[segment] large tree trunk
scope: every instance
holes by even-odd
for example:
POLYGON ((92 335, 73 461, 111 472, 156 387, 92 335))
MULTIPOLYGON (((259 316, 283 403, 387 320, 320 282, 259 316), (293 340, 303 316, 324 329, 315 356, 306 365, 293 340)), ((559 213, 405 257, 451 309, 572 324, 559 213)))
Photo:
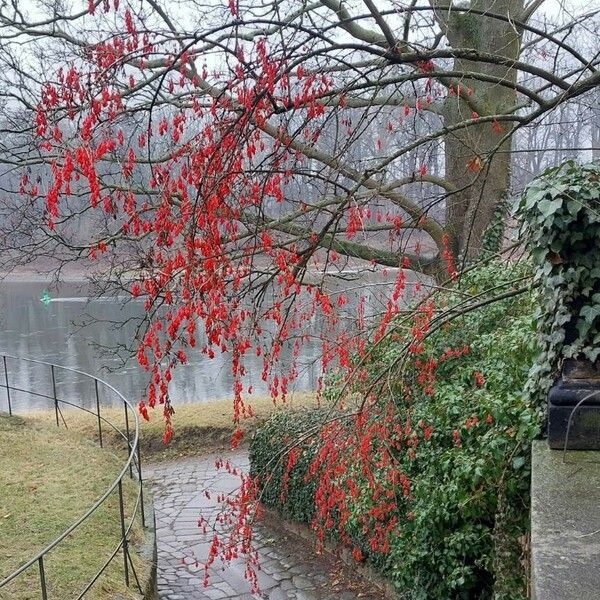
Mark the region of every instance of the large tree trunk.
MULTIPOLYGON (((506 198, 509 189, 512 139, 510 123, 503 122, 495 124, 488 123, 457 130, 447 135, 445 143, 445 176, 459 192, 449 195, 447 209, 447 225, 452 249, 457 257, 471 261, 481 253, 483 237, 498 204, 506 198)), ((465 98, 455 94, 448 96, 444 113, 445 125, 450 127, 473 117, 475 103, 481 116, 504 114, 514 111, 517 100, 515 90, 510 86, 517 81, 517 69, 507 66, 456 59, 453 70, 477 72, 500 78, 509 86, 463 78, 460 84, 463 90, 470 89, 473 93, 465 98)), ((474 49, 514 59, 520 57, 521 33, 510 23, 470 13, 453 11, 444 18, 447 37, 453 48, 474 49)), ((507 17, 523 14, 523 0, 498 0, 493 5, 492 11, 507 17)), ((472 8, 484 10, 490 6, 482 0, 474 0, 470 3, 472 8)))

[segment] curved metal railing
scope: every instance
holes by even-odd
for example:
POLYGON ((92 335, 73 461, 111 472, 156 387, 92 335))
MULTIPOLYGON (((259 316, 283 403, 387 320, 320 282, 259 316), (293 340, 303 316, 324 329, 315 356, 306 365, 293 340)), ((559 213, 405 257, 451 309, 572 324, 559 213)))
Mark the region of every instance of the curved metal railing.
MULTIPOLYGON (((43 402, 50 402, 55 414, 56 425, 68 427, 62 407, 68 407, 81 410, 96 418, 99 444, 103 448, 103 425, 112 429, 123 441, 127 450, 127 458, 119 474, 109 487, 91 507, 47 546, 13 572, 7 576, 0 575, 0 598, 2 588, 33 568, 37 567, 39 578, 39 597, 43 600, 51 600, 48 593, 47 577, 44 560, 58 545, 69 543, 68 537, 103 505, 114 493, 118 494, 120 533, 119 543, 98 571, 77 596, 77 600, 81 600, 96 583, 117 555, 122 554, 124 579, 128 588, 133 574, 137 588, 143 593, 129 550, 130 537, 137 517, 140 516, 142 527, 146 526, 144 508, 143 482, 139 442, 139 421, 137 412, 121 393, 107 382, 83 371, 43 361, 2 354, 0 368, 4 371, 3 378, 0 371, 0 388, 5 389, 5 400, 9 415, 15 414, 15 405, 19 404, 18 394, 39 399, 43 402), (83 377, 85 380, 93 382, 92 397, 88 399, 91 408, 64 398, 57 391, 60 381, 57 377, 61 372, 83 377), (14 384, 15 372, 8 368, 11 361, 35 366, 45 371, 51 383, 51 390, 47 393, 14 384), (101 389, 107 390, 111 395, 110 399, 123 407, 125 428, 120 428, 101 414, 101 389), (123 481, 127 476, 137 481, 137 494, 128 519, 125 514, 125 500, 123 490, 123 481), (129 423, 133 419, 133 427, 129 423)), ((31 381, 31 372, 24 376, 31 381)), ((31 598, 36 597, 31 589, 31 598)))

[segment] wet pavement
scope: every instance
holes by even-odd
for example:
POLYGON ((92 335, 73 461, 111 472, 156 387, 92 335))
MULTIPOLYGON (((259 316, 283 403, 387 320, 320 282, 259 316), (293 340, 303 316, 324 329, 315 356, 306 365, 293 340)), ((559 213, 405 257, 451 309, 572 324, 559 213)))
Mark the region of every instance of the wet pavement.
MULTIPOLYGON (((258 598, 266 600, 381 600, 384 596, 375 586, 364 579, 340 560, 327 553, 317 555, 314 545, 272 523, 255 524, 254 540, 259 556, 258 582, 260 590, 259 594, 251 594, 251 585, 245 576, 246 564, 242 558, 224 564, 218 557, 209 569, 209 586, 204 588, 204 561, 208 554, 213 533, 210 529, 205 533, 198 526, 198 519, 202 514, 209 522, 222 508, 217 496, 234 492, 240 484, 240 478, 215 467, 216 454, 202 457, 147 466, 146 476, 153 489, 157 531, 158 561, 158 591, 160 600, 220 600, 224 599, 253 600, 258 598)), ((247 456, 244 452, 219 454, 235 468, 247 470, 248 465, 247 456)))

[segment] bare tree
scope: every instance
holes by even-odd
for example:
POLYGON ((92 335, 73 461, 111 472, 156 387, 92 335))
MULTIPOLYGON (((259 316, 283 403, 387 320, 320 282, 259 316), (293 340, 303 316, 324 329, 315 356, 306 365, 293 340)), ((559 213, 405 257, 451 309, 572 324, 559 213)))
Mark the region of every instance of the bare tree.
MULTIPOLYGON (((11 112, 6 125, 12 136, 4 153, 9 170, 21 169, 20 187, 24 216, 7 221, 15 250, 58 257, 60 263, 90 255, 103 264, 102 282, 145 296, 146 318, 139 331, 140 361, 159 375, 185 356, 175 349, 195 344, 193 319, 204 319, 210 345, 242 355, 251 336, 262 339, 264 318, 275 321, 274 343, 265 364, 276 359, 280 341, 300 332, 306 315, 291 307, 306 288, 312 296, 311 310, 332 311, 330 293, 322 286, 324 271, 346 278, 358 265, 408 268, 442 280, 481 254, 487 228, 510 192, 513 139, 538 126, 576 117, 578 102, 597 92, 599 55, 592 44, 579 47, 597 18, 598 8, 536 17, 544 1, 496 0, 491 3, 342 2, 338 0, 260 2, 251 0, 203 5, 191 0, 175 4, 147 0, 140 5, 91 1, 88 10, 72 14, 56 3, 27 16, 15 3, 0 8, 6 68, 2 87, 11 112), (31 112, 31 128, 16 117, 19 111, 31 112), (29 244, 18 243, 28 231, 34 234, 29 244), (156 324, 166 317, 168 334, 156 324)), ((578 128, 566 128, 561 144, 579 146, 578 128)), ((558 149, 557 130, 550 124, 542 143, 558 149)))
MULTIPOLYGON (((573 46, 580 15, 558 25, 536 23, 534 16, 544 2, 516 0, 460 3, 387 3, 357 2, 352 5, 335 0, 295 3, 232 2, 233 15, 219 3, 203 8, 191 1, 173 8, 151 0, 136 13, 135 35, 147 41, 120 54, 104 71, 105 82, 116 87, 126 104, 119 116, 121 128, 141 130, 190 111, 193 104, 228 106, 231 120, 247 115, 247 128, 286 146, 299 158, 286 169, 294 173, 297 193, 273 213, 266 202, 259 217, 245 215, 243 226, 267 227, 293 237, 317 236, 315 245, 357 258, 397 267, 405 256, 413 269, 440 275, 445 242, 456 259, 473 260, 480 252, 482 239, 497 206, 509 193, 513 133, 536 122, 597 85, 597 53, 585 57, 573 46), (275 81, 290 81, 287 91, 269 99, 273 106, 268 117, 258 124, 253 117, 254 106, 244 107, 234 97, 232 81, 259 87, 260 59, 251 49, 260 40, 276 66, 275 81), (366 207, 380 207, 386 222, 369 228, 398 234, 391 252, 369 234, 362 241, 344 240, 349 208, 358 208, 364 221, 366 207), (321 76, 326 82, 319 90, 291 104, 281 96, 301 96, 302 84, 321 76), (191 85, 175 90, 168 82, 180 73, 191 85), (530 59, 542 51, 551 63, 549 69, 530 59), (298 195, 311 209, 298 212, 298 195), (128 77, 135 77, 135 85, 128 90, 128 77)), ((94 19, 84 12, 66 15, 59 4, 48 5, 46 13, 28 17, 15 5, 4 5, 0 17, 5 34, 6 96, 26 110, 36 110, 41 70, 55 86, 62 86, 47 66, 89 64, 94 48, 109 47, 123 38, 109 13, 100 15, 102 2, 94 19), (29 46, 29 54, 17 61, 15 49, 29 46)), ((166 143, 154 142, 145 157, 136 156, 136 165, 157 166, 169 161, 166 143)), ((255 175, 275 169, 267 153, 258 153, 260 161, 247 161, 244 168, 255 175)), ((111 164, 100 180, 107 190, 115 190, 114 162, 124 158, 115 151, 103 159, 111 164)), ((75 108, 81 120, 100 85, 95 81, 75 108)), ((199 131, 208 118, 194 113, 186 131, 199 131)), ((76 129, 64 135, 63 147, 72 146, 76 129)), ((99 140, 107 125, 98 122, 95 129, 99 140)), ((136 193, 146 194, 143 173, 136 193)))

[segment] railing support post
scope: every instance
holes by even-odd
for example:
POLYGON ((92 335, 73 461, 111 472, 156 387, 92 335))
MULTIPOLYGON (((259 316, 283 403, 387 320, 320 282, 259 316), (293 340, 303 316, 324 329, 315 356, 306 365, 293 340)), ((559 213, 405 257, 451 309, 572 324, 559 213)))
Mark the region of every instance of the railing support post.
POLYGON ((51 371, 52 383, 54 403, 55 410, 56 424, 58 428, 59 426, 59 414, 58 401, 56 391, 56 383, 55 376, 54 365, 51 365, 51 371))
POLYGON ((101 449, 103 446, 102 429, 101 422, 100 407, 99 396, 98 379, 94 377, 95 387, 96 406, 97 410, 98 429, 99 437, 99 442, 101 449))
POLYGON ((118 485, 119 500, 120 516, 121 528, 122 544, 124 565, 125 583, 128 588, 130 584, 129 578, 128 555, 128 542, 126 536, 125 519, 123 495, 122 482, 120 478, 118 485))
POLYGON ((43 561, 43 557, 41 555, 38 560, 40 579, 41 588, 42 600, 47 600, 47 592, 44 567, 43 561))
POLYGON ((3 356, 3 361, 5 378, 7 398, 8 404, 8 408, 9 416, 12 416, 12 412, 11 399, 9 383, 8 378, 8 373, 7 369, 6 356, 3 356))
POLYGON ((137 454, 138 474, 139 478, 140 492, 140 507, 142 526, 145 527, 145 512, 144 504, 143 485, 142 470, 141 461, 141 456, 140 445, 141 441, 138 436, 137 454))
MULTIPOLYGON (((131 453, 130 429, 129 427, 128 406, 124 401, 123 406, 124 406, 125 420, 126 429, 127 445, 127 456, 129 457, 131 453)), ((132 461, 130 461, 129 466, 130 478, 134 479, 133 478, 133 470, 132 461)))

